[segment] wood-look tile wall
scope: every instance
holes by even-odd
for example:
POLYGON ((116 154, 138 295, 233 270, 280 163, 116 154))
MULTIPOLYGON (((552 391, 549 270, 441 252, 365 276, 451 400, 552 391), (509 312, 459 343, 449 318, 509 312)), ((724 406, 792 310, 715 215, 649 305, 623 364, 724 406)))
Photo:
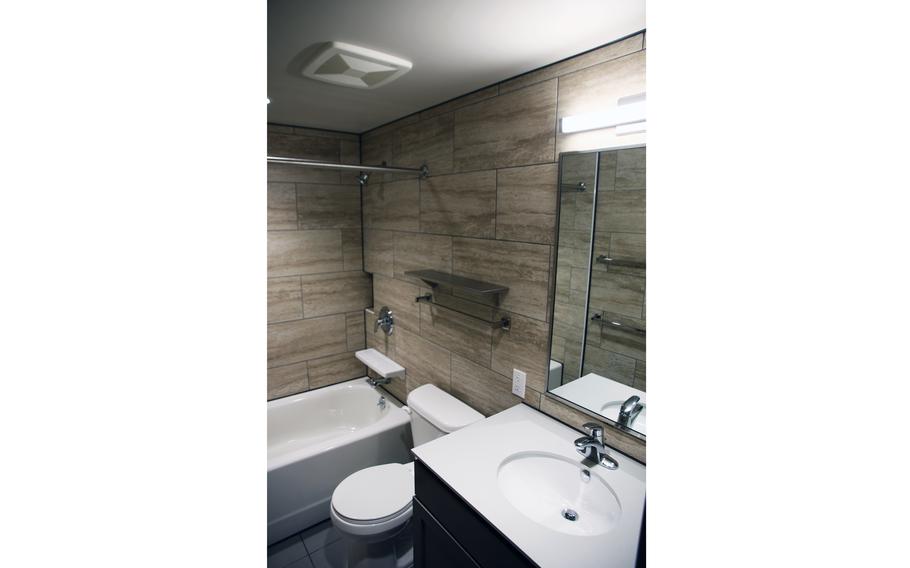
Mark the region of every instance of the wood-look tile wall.
MULTIPOLYGON (((365 345, 364 309, 372 304, 372 279, 363 269, 363 257, 360 189, 354 174, 286 165, 268 164, 268 400, 365 375, 365 370, 352 353, 365 345)), ((269 124, 268 154, 342 163, 359 163, 359 136, 269 124)))
MULTIPOLYGON (((629 148, 600 154, 597 206, 595 212, 594 255, 604 255, 614 258, 641 262, 645 261, 645 188, 646 154, 645 148, 629 148)), ((641 390, 646 390, 645 356, 646 348, 644 337, 617 331, 612 325, 589 326, 582 373, 595 372, 641 390)), ((611 266, 595 263, 591 268, 589 308, 588 318, 600 311, 621 316, 634 326, 642 329, 646 328, 645 305, 645 268, 611 266)))
MULTIPOLYGON (((557 201, 557 160, 560 152, 644 143, 641 134, 617 138, 612 129, 565 135, 558 132, 558 118, 615 106, 617 98, 644 91, 644 33, 434 107, 361 135, 363 163, 413 167, 427 163, 432 176, 422 181, 391 176, 372 176, 364 192, 364 269, 373 275, 373 307, 390 306, 399 324, 391 338, 367 329, 365 342, 399 361, 407 370, 404 379, 395 379, 388 389, 401 398, 421 384, 433 383, 488 415, 522 401, 510 392, 512 368, 527 372, 526 403, 577 427, 592 419, 546 395, 547 349, 550 327, 549 291, 555 274, 554 253, 557 201), (505 333, 459 312, 490 309, 473 299, 459 297, 460 311, 414 301, 417 296, 429 291, 424 283, 405 275, 406 270, 432 268, 509 286, 501 307, 512 316, 512 330, 505 333)), ((643 461, 644 443, 616 431, 614 437, 623 443, 621 449, 643 461)), ((311 264, 329 262, 318 255, 299 255, 311 264)), ((620 226, 630 219, 614 219, 620 226)))
POLYGON ((562 171, 559 218, 554 298, 552 358, 563 365, 562 374, 563 382, 581 377, 582 371, 582 346, 585 339, 585 322, 591 246, 593 236, 591 227, 595 212, 594 191, 574 191, 577 185, 583 183, 588 188, 593 188, 596 178, 597 152, 566 155, 562 161, 562 171))
POLYGON ((563 363, 563 384, 593 371, 645 391, 645 341, 642 337, 619 331, 611 326, 588 325, 585 336, 585 322, 597 313, 605 312, 613 316, 619 316, 635 327, 645 329, 645 269, 591 263, 590 253, 593 239, 593 255, 641 262, 645 262, 645 148, 628 148, 614 151, 569 154, 563 158, 561 184, 566 188, 561 195, 553 332, 552 358, 563 363), (595 209, 592 192, 571 192, 571 186, 580 181, 593 186, 595 169, 599 162, 597 203, 595 209), (580 361, 585 340, 584 361, 580 361))

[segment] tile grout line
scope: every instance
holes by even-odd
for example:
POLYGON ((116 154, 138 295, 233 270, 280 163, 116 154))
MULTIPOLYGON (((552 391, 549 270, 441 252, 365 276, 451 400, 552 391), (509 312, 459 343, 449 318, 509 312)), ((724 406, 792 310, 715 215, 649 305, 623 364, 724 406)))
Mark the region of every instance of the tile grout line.
MULTIPOLYGON (((521 244, 547 246, 553 246, 552 242, 529 241, 503 238, 494 238, 478 236, 446 233, 428 232, 417 230, 390 229, 382 228, 370 227, 369 230, 374 231, 381 231, 399 233, 408 233, 414 235, 425 236, 423 235, 450 237, 452 238, 471 239, 521 244)), ((287 231, 277 230, 271 232, 289 232, 287 231)), ((631 234, 642 234, 640 233, 628 233, 631 234)))
POLYGON ((302 276, 296 276, 298 282, 300 294, 301 319, 307 319, 306 316, 305 307, 304 294, 302 282, 302 276))
POLYGON ((494 195, 493 226, 493 238, 498 240, 498 220, 499 210, 498 205, 499 189, 498 174, 499 170, 495 168, 494 173, 494 186, 495 190, 494 195))

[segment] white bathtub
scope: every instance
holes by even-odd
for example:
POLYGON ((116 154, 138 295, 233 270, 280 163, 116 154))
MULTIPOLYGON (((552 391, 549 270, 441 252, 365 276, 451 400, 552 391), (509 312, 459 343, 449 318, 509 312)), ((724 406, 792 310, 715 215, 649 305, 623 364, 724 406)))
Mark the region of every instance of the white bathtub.
POLYGON ((408 412, 394 399, 361 378, 268 402, 268 543, 273 543, 328 518, 331 495, 338 483, 355 471, 378 464, 395 462, 404 463, 411 460, 410 450, 412 446, 408 412), (384 409, 377 404, 383 394, 386 401, 384 409))

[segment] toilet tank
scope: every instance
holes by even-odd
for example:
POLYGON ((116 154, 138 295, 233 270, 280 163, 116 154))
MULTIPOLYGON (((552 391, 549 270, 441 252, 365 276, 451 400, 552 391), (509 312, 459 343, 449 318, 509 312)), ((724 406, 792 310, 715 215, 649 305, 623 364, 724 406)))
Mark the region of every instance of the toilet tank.
POLYGON ((482 420, 484 416, 464 403, 431 384, 426 384, 411 391, 407 398, 407 403, 411 410, 411 428, 415 447, 455 431, 477 421, 482 420))

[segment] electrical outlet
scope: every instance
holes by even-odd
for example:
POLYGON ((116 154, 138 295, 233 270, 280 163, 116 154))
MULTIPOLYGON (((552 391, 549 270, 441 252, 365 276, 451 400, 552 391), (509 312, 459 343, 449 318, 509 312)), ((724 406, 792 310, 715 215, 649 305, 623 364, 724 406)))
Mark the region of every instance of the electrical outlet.
POLYGON ((522 398, 525 396, 526 380, 526 373, 517 369, 513 369, 512 380, 512 393, 522 398))

